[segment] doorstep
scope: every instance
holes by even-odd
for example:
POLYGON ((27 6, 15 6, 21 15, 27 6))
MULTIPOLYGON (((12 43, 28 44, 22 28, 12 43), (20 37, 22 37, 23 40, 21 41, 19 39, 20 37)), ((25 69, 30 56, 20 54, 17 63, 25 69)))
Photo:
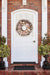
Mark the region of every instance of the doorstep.
POLYGON ((13 70, 13 68, 6 68, 6 70, 0 70, 0 75, 50 75, 50 70, 43 70, 40 68, 36 68, 36 70, 13 70))

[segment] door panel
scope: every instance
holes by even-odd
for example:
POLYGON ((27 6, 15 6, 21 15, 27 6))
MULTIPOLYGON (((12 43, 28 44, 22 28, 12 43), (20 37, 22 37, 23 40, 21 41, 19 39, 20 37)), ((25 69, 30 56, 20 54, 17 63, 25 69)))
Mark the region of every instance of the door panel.
POLYGON ((18 10, 17 10, 11 13, 11 63, 16 62, 36 62, 37 64, 38 60, 38 13, 35 11, 28 9, 20 9, 18 10), (20 20, 28 20, 30 23, 31 21, 31 23, 33 27, 33 29, 31 33, 30 34, 26 36, 22 36, 18 34, 16 30, 17 24, 20 20), (34 43, 34 41, 35 41, 35 42, 34 43))

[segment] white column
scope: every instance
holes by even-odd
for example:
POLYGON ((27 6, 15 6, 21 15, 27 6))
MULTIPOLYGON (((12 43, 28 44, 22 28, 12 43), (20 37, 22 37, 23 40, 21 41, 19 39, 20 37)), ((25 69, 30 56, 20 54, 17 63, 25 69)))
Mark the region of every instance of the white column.
POLYGON ((42 0, 42 37, 46 36, 44 34, 48 33, 47 32, 47 0, 42 0))
MULTIPOLYGON (((7 4, 7 0, 2 0, 2 36, 5 36, 6 38, 6 39, 7 40, 7 4)), ((5 66, 8 67, 7 57, 3 59, 5 62, 5 66)), ((7 42, 8 41, 6 41, 6 43, 7 45, 7 42)))
MULTIPOLYGON (((47 32, 47 0, 42 0, 42 37, 46 36, 44 34, 48 33, 47 32)), ((42 65, 42 64, 45 59, 42 57, 42 58, 41 67, 42 65)))

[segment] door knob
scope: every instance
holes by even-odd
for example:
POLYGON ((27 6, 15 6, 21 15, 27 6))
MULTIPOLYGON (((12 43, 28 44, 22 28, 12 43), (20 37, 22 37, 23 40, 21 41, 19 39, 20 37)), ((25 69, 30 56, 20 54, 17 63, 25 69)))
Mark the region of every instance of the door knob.
POLYGON ((35 43, 37 41, 34 40, 33 42, 35 43))

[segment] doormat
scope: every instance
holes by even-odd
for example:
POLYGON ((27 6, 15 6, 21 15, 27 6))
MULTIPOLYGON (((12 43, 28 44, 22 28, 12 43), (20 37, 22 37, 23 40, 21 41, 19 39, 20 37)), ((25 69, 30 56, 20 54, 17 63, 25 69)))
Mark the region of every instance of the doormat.
POLYGON ((33 66, 14 66, 13 70, 35 70, 35 67, 33 66))

